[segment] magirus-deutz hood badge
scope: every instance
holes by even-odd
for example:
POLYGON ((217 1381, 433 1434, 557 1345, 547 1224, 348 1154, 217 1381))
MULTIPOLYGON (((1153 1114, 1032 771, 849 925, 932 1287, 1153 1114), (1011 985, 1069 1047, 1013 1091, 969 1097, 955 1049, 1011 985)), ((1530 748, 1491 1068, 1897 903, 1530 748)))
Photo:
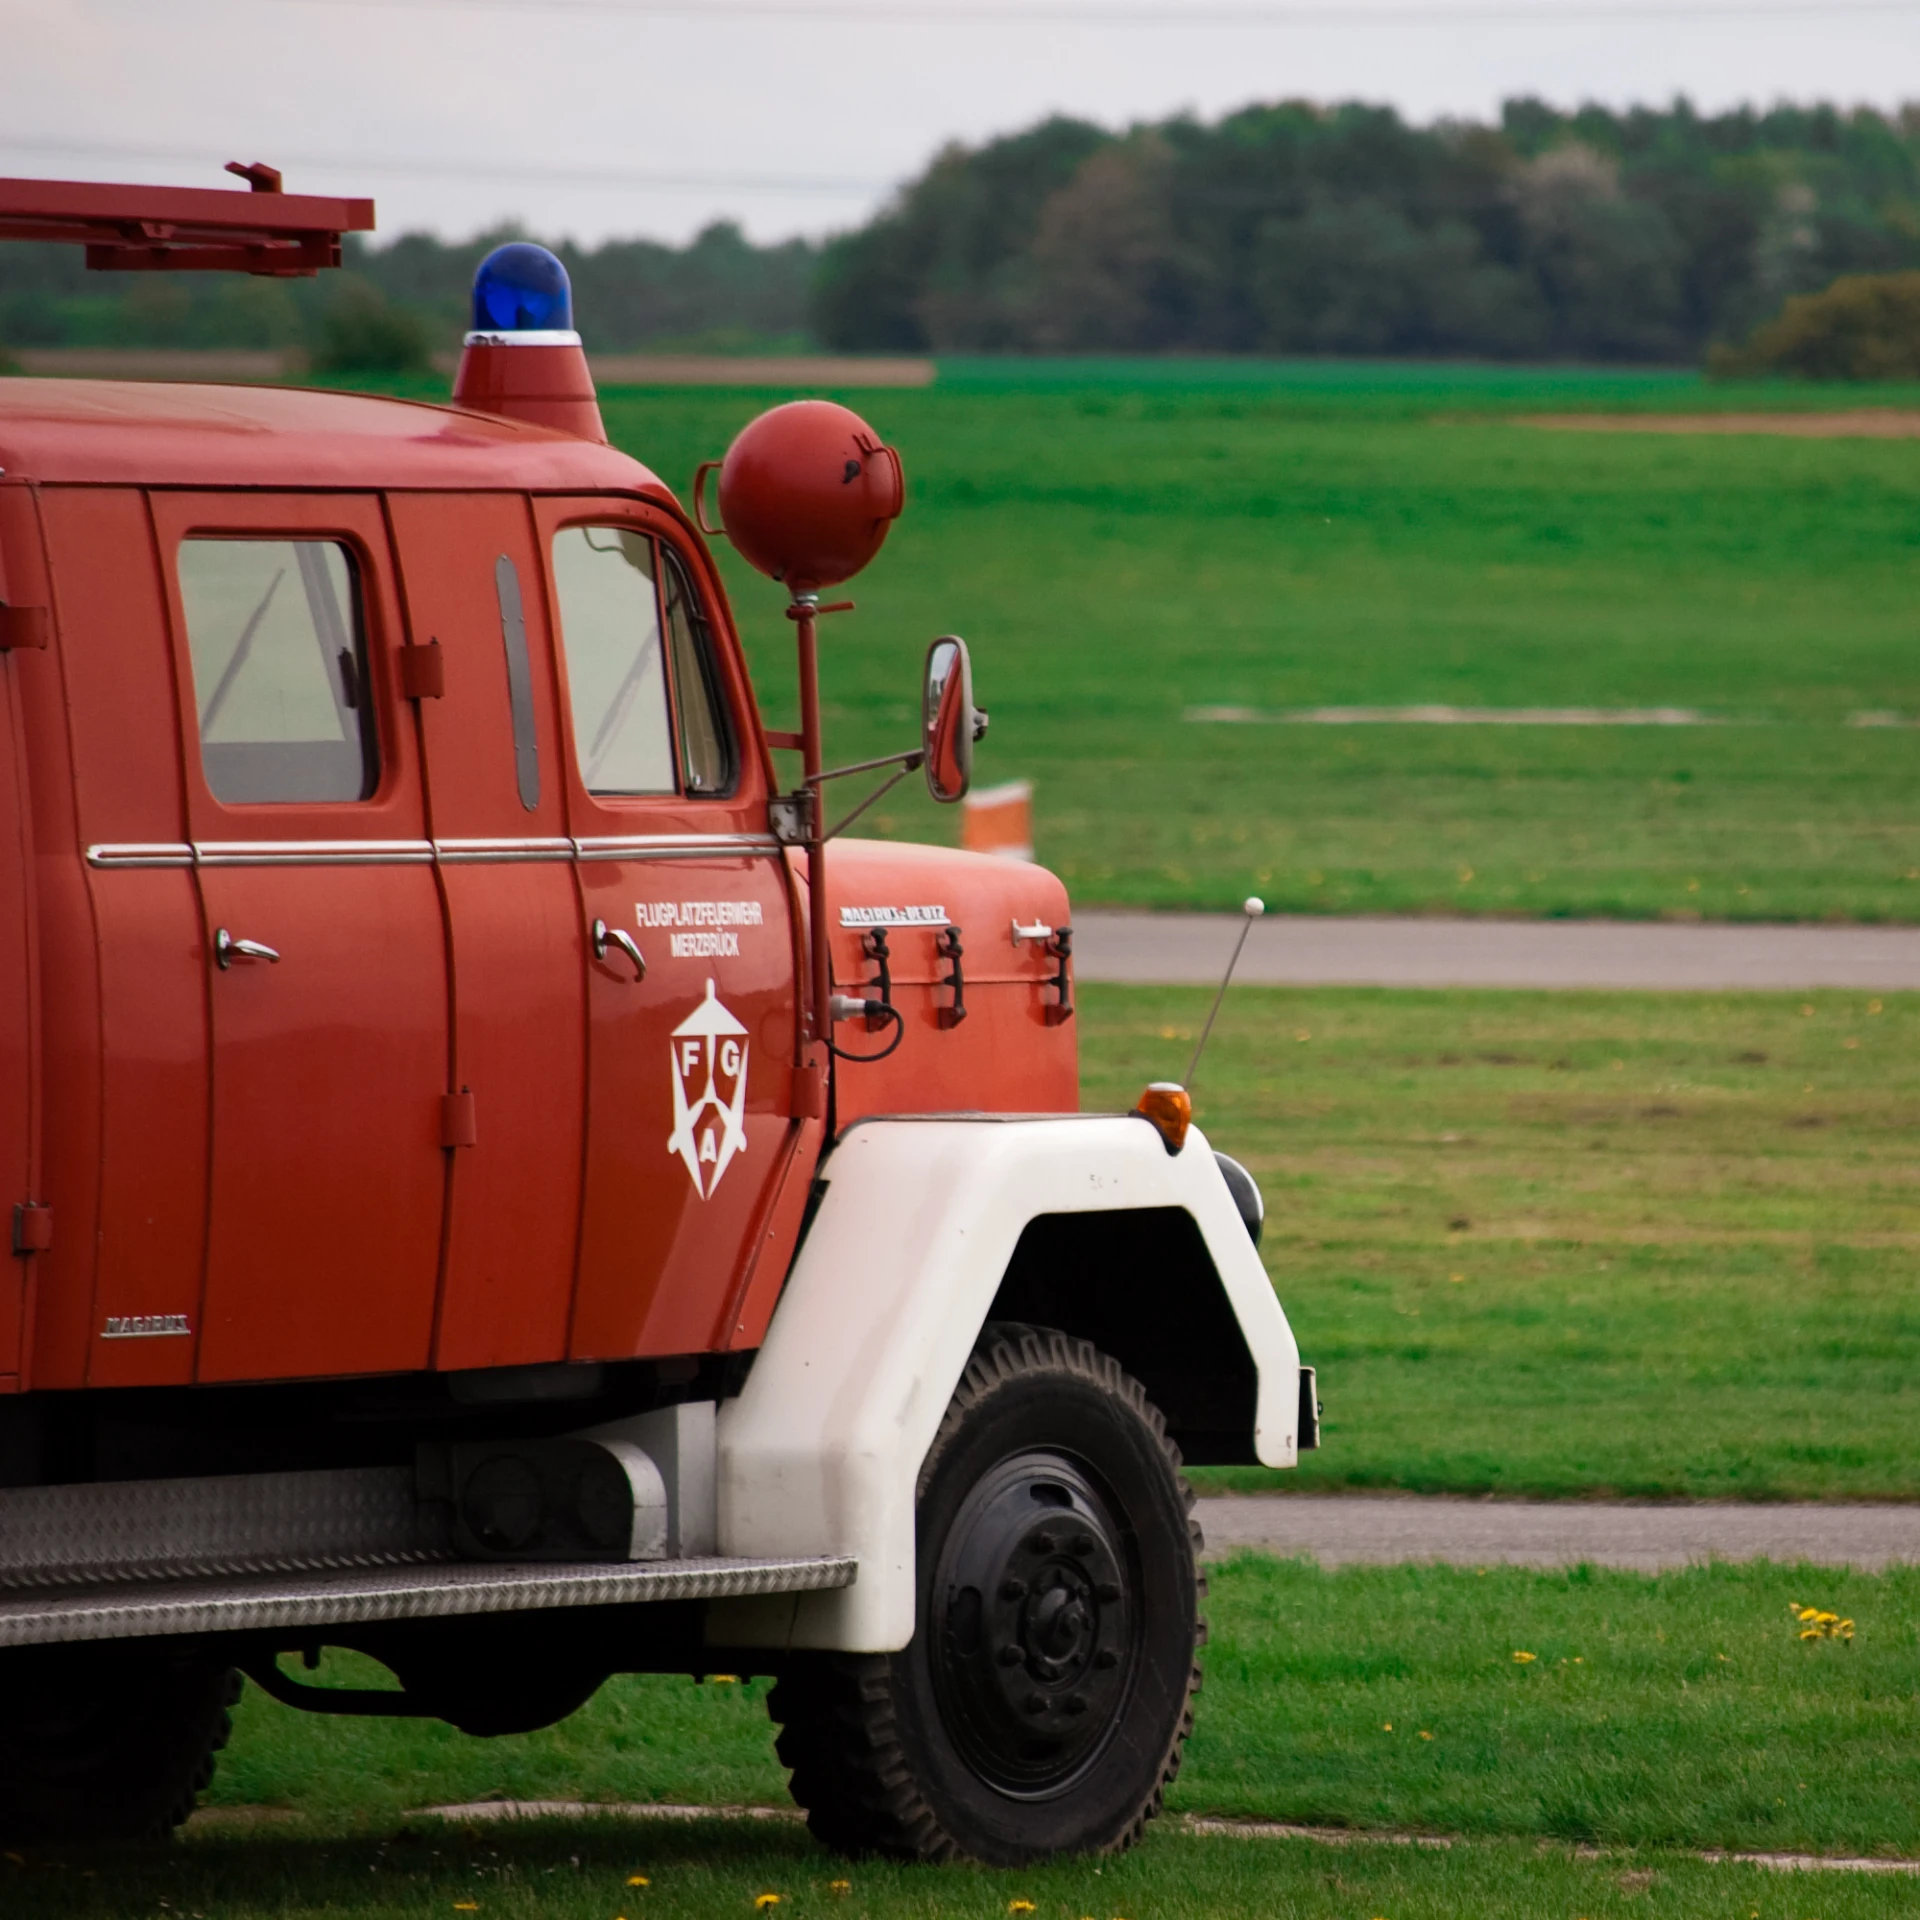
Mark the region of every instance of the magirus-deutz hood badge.
POLYGON ((717 1000, 714 980, 707 979, 705 1000, 674 1030, 671 1041, 675 1127, 666 1146, 682 1158, 701 1198, 711 1197, 733 1156, 747 1145, 744 1122, 748 1064, 747 1028, 717 1000))

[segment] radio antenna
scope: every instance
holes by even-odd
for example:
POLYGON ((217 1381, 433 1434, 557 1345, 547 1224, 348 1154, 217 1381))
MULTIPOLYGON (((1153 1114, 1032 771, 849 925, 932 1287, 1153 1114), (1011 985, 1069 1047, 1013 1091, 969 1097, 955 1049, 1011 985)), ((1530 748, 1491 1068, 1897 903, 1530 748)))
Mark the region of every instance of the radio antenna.
POLYGON ((1191 1093, 1197 1067, 1206 1046, 1222 1003, 1254 921, 1265 914, 1264 902, 1258 896, 1250 896, 1242 903, 1243 920, 1239 935, 1228 962, 1215 998, 1191 1059, 1182 1084, 1191 1093))

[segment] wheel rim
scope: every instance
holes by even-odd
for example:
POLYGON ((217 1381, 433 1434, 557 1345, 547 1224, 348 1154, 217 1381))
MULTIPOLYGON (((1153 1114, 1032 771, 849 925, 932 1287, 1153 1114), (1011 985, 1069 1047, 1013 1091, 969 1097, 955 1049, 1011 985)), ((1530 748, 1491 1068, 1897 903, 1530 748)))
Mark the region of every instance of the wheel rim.
POLYGON ((1142 1620, 1135 1556, 1105 1501, 1081 1471, 1059 1455, 1035 1451, 1010 1458, 981 1479, 953 1519, 935 1570, 928 1646, 935 1691, 946 1726, 962 1756, 981 1779, 1010 1798, 1039 1799, 1067 1791, 1095 1764, 1122 1717, 1138 1668, 1142 1620))

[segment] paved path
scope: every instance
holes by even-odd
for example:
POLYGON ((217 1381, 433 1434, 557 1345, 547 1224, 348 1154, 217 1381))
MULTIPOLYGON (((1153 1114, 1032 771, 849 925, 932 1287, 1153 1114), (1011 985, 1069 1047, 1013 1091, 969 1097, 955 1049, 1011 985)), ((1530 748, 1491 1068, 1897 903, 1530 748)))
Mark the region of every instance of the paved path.
MULTIPOLYGON (((1235 978, 1248 983, 1304 985, 1802 991, 1820 987, 1878 991, 1920 990, 1920 927, 1748 925, 1271 915, 1255 923, 1235 978)), ((1240 926, 1239 915, 1081 909, 1073 917, 1075 971, 1085 981, 1210 985, 1217 982, 1240 926)))
POLYGON ((1307 1554, 1326 1564, 1435 1560, 1467 1565, 1510 1563, 1551 1566, 1585 1562, 1651 1572, 1711 1557, 1843 1564, 1874 1571, 1896 1561, 1920 1562, 1920 1505, 1711 1504, 1676 1505, 1522 1502, 1428 1497, 1261 1495, 1202 1498, 1196 1505, 1210 1556, 1247 1546, 1286 1555, 1307 1554))

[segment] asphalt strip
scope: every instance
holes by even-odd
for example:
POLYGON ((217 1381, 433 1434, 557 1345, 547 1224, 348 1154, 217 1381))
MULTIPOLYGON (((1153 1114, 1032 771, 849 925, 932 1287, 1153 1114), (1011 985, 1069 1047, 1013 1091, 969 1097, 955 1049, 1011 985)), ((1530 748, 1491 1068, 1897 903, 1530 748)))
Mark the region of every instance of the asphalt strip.
POLYGON ((1511 1564, 1552 1567, 1587 1564, 1655 1574, 1708 1560, 1766 1559, 1786 1564, 1847 1565, 1874 1572, 1896 1563, 1920 1562, 1920 1504, 1546 1502, 1425 1496, 1280 1494, 1206 1497, 1194 1509, 1212 1559, 1246 1548, 1285 1556, 1306 1555, 1328 1566, 1426 1561, 1468 1566, 1511 1564))
MULTIPOLYGON (((1920 990, 1920 927, 1696 923, 1371 916, 1270 915, 1253 922, 1234 979, 1241 984, 1415 988, 1688 991, 1920 990)), ((1239 914, 1152 912, 1081 907, 1073 915, 1074 974, 1084 982, 1216 986, 1244 922, 1239 914)))
MULTIPOLYGON (((796 1823, 804 1817, 796 1807, 491 1800, 418 1809, 409 1817, 467 1824, 498 1824, 547 1819, 602 1819, 641 1822, 689 1822, 707 1819, 796 1823)), ((1331 1846, 1386 1845, 1445 1850, 1474 1845, 1472 1837, 1392 1831, 1367 1831, 1252 1820, 1175 1816, 1175 1825, 1197 1836, 1251 1839, 1298 1839, 1331 1846)), ((1713 1864, 1747 1864, 1773 1870, 1920 1875, 1920 1859, 1831 1856, 1799 1853, 1678 1850, 1713 1864)), ((1623 1850, 1577 1847, 1569 1849, 1576 1858, 1613 1858, 1623 1850)))

